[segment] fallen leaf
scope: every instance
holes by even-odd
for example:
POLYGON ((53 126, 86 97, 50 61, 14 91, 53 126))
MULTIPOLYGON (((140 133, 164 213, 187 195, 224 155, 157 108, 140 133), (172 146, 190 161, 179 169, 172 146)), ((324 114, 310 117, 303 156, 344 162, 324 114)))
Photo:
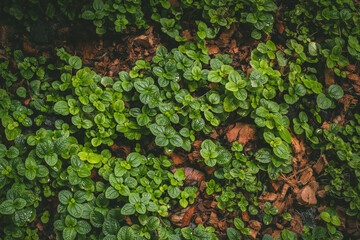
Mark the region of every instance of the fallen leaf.
POLYGON ((250 217, 247 211, 243 211, 245 212, 242 212, 242 220, 246 222, 248 222, 250 219, 250 217))
POLYGON ((171 153, 170 156, 172 159, 174 166, 183 165, 186 161, 186 160, 182 155, 175 153, 171 153))
POLYGON ((218 223, 218 226, 221 231, 225 231, 228 227, 228 226, 225 220, 221 221, 218 223))
POLYGON ((177 0, 168 0, 168 1, 171 5, 173 7, 179 7, 180 5, 179 1, 177 0))
POLYGON ((297 213, 296 213, 292 215, 291 226, 290 230, 300 235, 303 233, 303 225, 300 215, 297 213))
POLYGON ((244 146, 245 146, 248 141, 257 139, 256 138, 255 133, 256 133, 256 129, 255 125, 249 124, 240 123, 236 123, 234 127, 231 127, 227 128, 226 133, 227 138, 230 143, 236 141, 240 143, 244 146))
POLYGON ((285 183, 282 189, 281 194, 279 198, 280 200, 284 200, 287 192, 290 186, 289 184, 285 183))
POLYGON ((261 196, 260 195, 259 200, 262 201, 268 201, 272 202, 276 200, 278 196, 276 193, 272 193, 266 192, 261 196))
MULTIPOLYGON (((355 74, 348 72, 347 73, 348 80, 349 79, 357 82, 360 81, 360 76, 357 74, 355 74)), ((359 82, 358 84, 360 84, 359 82)))
POLYGON ((215 45, 211 45, 207 48, 209 48, 209 50, 208 54, 211 55, 215 55, 219 53, 220 51, 219 47, 215 45))
POLYGON ((249 220, 249 224, 252 229, 253 227, 253 229, 258 231, 259 230, 260 230, 262 225, 261 222, 255 220, 251 220, 250 222, 249 220))
MULTIPOLYGON (((200 183, 205 180, 205 175, 204 173, 200 171, 189 167, 186 167, 181 169, 184 169, 185 177, 185 183, 190 184, 194 184, 192 183, 197 182, 200 187, 200 183)), ((178 168, 176 168, 171 171, 174 173, 175 173, 178 168)))
POLYGON ((306 171, 305 169, 301 174, 300 180, 299 180, 302 185, 306 185, 310 180, 313 175, 313 171, 309 166, 307 169, 306 167, 306 171))
POLYGON ((314 189, 309 186, 306 186, 298 193, 297 198, 297 199, 300 205, 305 205, 309 206, 317 204, 317 200, 316 198, 314 189))
POLYGON ((195 211, 196 205, 193 205, 181 210, 177 212, 176 212, 170 216, 170 221, 175 225, 179 227, 184 227, 188 225, 189 225, 191 219, 195 211))
POLYGON ((217 216, 215 212, 211 212, 210 217, 208 223, 209 225, 215 227, 213 228, 217 228, 218 224, 219 221, 217 216))
POLYGON ((328 163, 324 154, 322 155, 321 155, 317 162, 313 166, 313 170, 318 174, 320 174, 328 164, 328 163))
POLYGON ((325 65, 324 73, 325 79, 325 85, 328 87, 334 84, 335 84, 334 73, 333 69, 332 68, 330 69, 325 65))
POLYGON ((284 210, 286 206, 286 203, 285 202, 280 200, 281 199, 277 199, 273 204, 274 208, 276 206, 278 209, 278 213, 281 214, 284 210))

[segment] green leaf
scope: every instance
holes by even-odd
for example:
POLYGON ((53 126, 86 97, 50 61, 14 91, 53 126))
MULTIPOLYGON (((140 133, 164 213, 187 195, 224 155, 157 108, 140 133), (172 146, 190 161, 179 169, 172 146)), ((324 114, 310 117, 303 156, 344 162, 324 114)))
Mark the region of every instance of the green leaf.
POLYGON ((102 0, 94 0, 93 5, 94 10, 97 11, 102 11, 104 8, 104 4, 102 0))
POLYGON ((58 196, 59 200, 62 204, 67 205, 69 204, 73 196, 73 195, 70 191, 66 190, 63 190, 59 192, 58 196))
POLYGON ((324 211, 325 212, 321 212, 320 215, 320 217, 325 221, 329 223, 331 222, 331 218, 329 213, 324 211))
POLYGON ((218 83, 216 82, 220 82, 222 79, 222 78, 217 71, 210 71, 208 75, 208 81, 218 83))
POLYGON ((276 52, 276 54, 279 66, 286 66, 287 64, 287 62, 285 58, 285 54, 281 51, 280 50, 276 52))
POLYGON ((160 224, 160 221, 158 217, 152 216, 151 217, 150 216, 146 225, 149 231, 153 231, 159 228, 160 224))
POLYGON ((169 143, 169 141, 165 135, 158 135, 157 137, 156 135, 155 142, 158 146, 162 146, 163 147, 168 145, 169 143))
POLYGON ((117 235, 117 239, 120 240, 135 240, 135 234, 133 230, 133 229, 128 226, 122 226, 117 235))
POLYGON ((145 204, 141 203, 140 204, 136 204, 135 209, 136 209, 136 213, 137 212, 140 214, 145 214, 146 212, 146 208, 145 204))
POLYGON ((141 164, 145 163, 146 159, 147 158, 139 153, 135 152, 134 152, 132 153, 131 153, 127 156, 126 161, 133 167, 137 167, 141 164))
POLYGON ((341 224, 341 222, 338 216, 335 216, 331 217, 331 223, 336 226, 340 226, 341 224))
POLYGON ((135 205, 134 205, 130 203, 126 203, 122 208, 121 210, 121 214, 124 215, 131 215, 135 214, 136 208, 135 210, 135 205))
POLYGON ((284 142, 282 142, 282 143, 274 148, 274 151, 275 155, 279 157, 280 158, 285 159, 289 159, 290 157, 289 151, 287 146, 286 146, 284 142))
POLYGON ((289 131, 285 128, 282 128, 279 132, 280 135, 282 139, 286 141, 287 143, 291 144, 291 135, 289 131))
POLYGON ((80 234, 86 234, 90 232, 91 231, 91 227, 89 223, 83 220, 79 220, 81 221, 78 221, 77 226, 75 228, 76 232, 78 232, 80 234))
POLYGON ((69 115, 69 108, 67 102, 64 101, 61 101, 57 102, 54 106, 54 110, 55 112, 64 116, 69 115))
POLYGON ((170 143, 174 146, 177 147, 181 147, 183 144, 183 139, 180 137, 182 136, 176 135, 174 137, 170 139, 170 143))
POLYGON ((233 228, 229 227, 228 229, 227 227, 227 236, 229 240, 239 240, 241 239, 241 235, 239 231, 233 228))
POLYGON ((224 100, 223 107, 226 112, 232 112, 236 110, 240 105, 240 100, 239 100, 233 96, 226 96, 224 100))
POLYGON ((192 128, 196 131, 201 131, 205 126, 205 122, 203 118, 195 118, 197 119, 193 119, 192 124, 192 128))
POLYGON ((189 204, 187 200, 182 198, 182 200, 181 198, 179 202, 180 204, 183 208, 186 208, 188 205, 189 204))
POLYGON ((331 107, 332 103, 332 101, 328 98, 324 95, 326 94, 320 93, 317 97, 317 105, 322 109, 329 109, 331 107))
POLYGON ((136 116, 137 120, 137 121, 139 125, 139 126, 143 126, 147 125, 150 121, 150 118, 145 114, 140 114, 136 116))
POLYGON ((332 55, 336 57, 340 57, 340 56, 342 52, 342 47, 338 45, 337 45, 333 47, 332 51, 332 55))
POLYGON ((316 42, 310 42, 308 45, 308 50, 310 55, 312 56, 316 56, 318 55, 317 46, 316 42))
POLYGON ((13 205, 13 200, 5 200, 5 201, 1 203, 0 208, 0 213, 6 215, 10 215, 14 213, 15 211, 15 207, 13 205))
POLYGON ((16 91, 16 93, 19 97, 24 98, 26 97, 26 89, 23 87, 19 87, 16 91))
POLYGON ((104 220, 104 215, 99 212, 95 210, 93 210, 90 214, 90 221, 93 226, 97 228, 98 228, 102 227, 104 220))
POLYGON ((16 209, 21 209, 25 207, 27 202, 22 198, 18 198, 16 199, 15 199, 13 203, 13 207, 16 209))
POLYGON ((95 16, 95 15, 92 11, 88 10, 87 10, 83 12, 81 16, 82 16, 83 19, 90 20, 94 20, 95 16))
POLYGON ((272 51, 276 51, 276 47, 274 43, 270 40, 269 39, 266 43, 266 48, 267 46, 268 50, 272 51))
POLYGON ((169 186, 168 191, 170 197, 172 198, 176 198, 180 195, 181 191, 177 186, 169 186))
POLYGON ((6 153, 6 155, 7 157, 12 159, 17 157, 19 156, 19 152, 18 148, 14 147, 16 146, 11 146, 6 153))
POLYGON ((342 88, 338 85, 331 85, 328 90, 329 96, 337 100, 338 99, 342 98, 344 94, 344 92, 342 88))
POLYGON ((105 234, 106 235, 114 235, 116 236, 121 227, 120 223, 116 220, 112 218, 107 218, 105 222, 103 224, 103 231, 105 234))
POLYGON ((262 149, 257 152, 255 156, 255 159, 260 162, 263 163, 270 163, 272 161, 272 157, 273 157, 269 149, 262 148, 262 149))
POLYGON ((182 234, 185 239, 192 239, 193 235, 193 231, 192 228, 188 227, 184 227, 186 228, 182 228, 181 231, 182 234))
POLYGON ((73 217, 78 218, 82 216, 83 210, 84 209, 82 204, 76 203, 70 203, 67 208, 68 211, 73 217))
POLYGON ((63 239, 70 240, 74 240, 76 237, 77 233, 75 229, 76 228, 70 227, 66 227, 63 231, 62 236, 63 234, 63 239))
POLYGON ((69 59, 69 65, 74 68, 76 69, 80 69, 82 66, 82 62, 80 58, 76 56, 71 56, 69 59))

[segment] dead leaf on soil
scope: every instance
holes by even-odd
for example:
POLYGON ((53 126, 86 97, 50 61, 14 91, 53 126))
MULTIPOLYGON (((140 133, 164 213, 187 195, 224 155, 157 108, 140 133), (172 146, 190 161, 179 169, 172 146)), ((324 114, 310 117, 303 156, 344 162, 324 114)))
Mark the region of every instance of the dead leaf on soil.
POLYGON ((320 174, 328 164, 328 163, 324 154, 322 155, 321 155, 317 162, 313 166, 313 170, 318 174, 320 174))
MULTIPOLYGON (((189 167, 185 167, 184 170, 185 175, 186 179, 185 178, 185 183, 190 184, 197 182, 200 187, 200 183, 205 180, 205 175, 204 173, 200 171, 189 167)), ((176 168, 171 171, 174 172, 177 170, 176 168)))
POLYGON ((321 127, 322 129, 329 130, 330 124, 329 122, 324 122, 321 127))
POLYGON ((316 198, 314 189, 309 186, 305 186, 298 194, 297 197, 297 201, 298 199, 299 204, 304 205, 310 206, 313 205, 317 204, 317 200, 316 198))
POLYGON ((179 1, 177 0, 168 0, 168 1, 171 5, 173 7, 179 7, 180 5, 179 1))
POLYGON ((276 206, 278 209, 278 213, 281 214, 284 210, 286 206, 286 203, 285 202, 280 200, 281 199, 277 199, 273 204, 274 208, 276 206))
POLYGON ((209 222, 208 220, 208 224, 214 227, 215 229, 216 227, 217 229, 219 220, 216 213, 215 212, 211 212, 209 222))
POLYGON ((262 225, 261 222, 255 220, 251 220, 249 223, 249 226, 255 230, 258 230, 256 231, 260 230, 262 225))
POLYGON ((259 198, 260 201, 268 201, 272 202, 276 200, 278 196, 276 193, 271 193, 267 192, 265 193, 261 196, 259 198))
POLYGON ((189 225, 191 219, 195 211, 196 205, 192 205, 175 213, 170 216, 170 221, 175 225, 179 227, 184 227, 188 225, 189 225))
POLYGON ((302 234, 303 232, 303 226, 301 218, 299 214, 296 213, 292 215, 291 226, 290 230, 298 234, 302 234))
POLYGON ((250 219, 250 217, 247 211, 243 211, 245 212, 242 212, 242 220, 246 222, 248 222, 250 219))
POLYGON ((313 175, 313 170, 309 167, 308 167, 301 173, 300 182, 302 185, 306 185, 310 180, 313 175))
POLYGON ((288 185, 286 182, 283 186, 280 197, 279 198, 280 200, 284 200, 287 192, 290 187, 289 183, 288 185))
POLYGON ((354 96, 347 94, 345 94, 342 98, 338 100, 339 102, 344 104, 344 112, 347 112, 349 108, 350 105, 356 105, 358 101, 358 100, 354 98, 354 96))
POLYGON ((334 76, 334 72, 332 68, 330 70, 325 64, 324 76, 325 74, 325 83, 326 87, 328 87, 334 84, 335 84, 334 76))
POLYGON ((226 130, 226 135, 229 142, 231 143, 235 141, 241 143, 244 147, 248 141, 257 139, 256 138, 255 133, 256 133, 256 129, 255 125, 249 124, 240 123, 236 123, 235 126, 229 126, 226 130))
POLYGON ((212 45, 208 47, 209 49, 208 55, 209 54, 210 55, 214 55, 219 53, 220 51, 219 47, 215 45, 212 45))
POLYGON ((185 157, 179 154, 175 153, 171 153, 170 156, 172 159, 174 166, 176 166, 183 165, 186 161, 185 157))

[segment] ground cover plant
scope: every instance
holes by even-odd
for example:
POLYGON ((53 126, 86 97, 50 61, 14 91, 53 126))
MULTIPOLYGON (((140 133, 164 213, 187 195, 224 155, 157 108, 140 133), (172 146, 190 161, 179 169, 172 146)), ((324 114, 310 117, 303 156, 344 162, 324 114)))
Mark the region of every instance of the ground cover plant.
POLYGON ((195 239, 279 239, 358 239, 360 214, 360 67, 359 20, 360 7, 358 1, 310 0, 291 2, 275 0, 245 1, 219 0, 106 0, 78 1, 6 0, 1 3, 0 33, 0 115, 1 119, 0 162, 0 239, 119 239, 195 239))

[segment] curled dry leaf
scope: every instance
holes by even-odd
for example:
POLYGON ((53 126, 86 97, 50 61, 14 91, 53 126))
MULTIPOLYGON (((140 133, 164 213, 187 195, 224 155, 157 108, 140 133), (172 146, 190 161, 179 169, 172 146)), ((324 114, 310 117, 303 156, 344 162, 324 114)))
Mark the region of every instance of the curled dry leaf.
POLYGON ((318 174, 320 174, 328 164, 328 163, 326 159, 325 155, 321 155, 316 164, 313 165, 313 170, 318 174))
POLYGON ((317 204, 317 201, 314 189, 313 188, 309 186, 305 186, 298 194, 297 197, 297 201, 298 199, 299 204, 304 205, 313 205, 317 204))
POLYGON ((193 205, 181 210, 177 212, 176 212, 170 216, 170 221, 175 225, 179 227, 184 227, 188 225, 189 225, 191 219, 194 214, 196 206, 197 205, 193 205))

